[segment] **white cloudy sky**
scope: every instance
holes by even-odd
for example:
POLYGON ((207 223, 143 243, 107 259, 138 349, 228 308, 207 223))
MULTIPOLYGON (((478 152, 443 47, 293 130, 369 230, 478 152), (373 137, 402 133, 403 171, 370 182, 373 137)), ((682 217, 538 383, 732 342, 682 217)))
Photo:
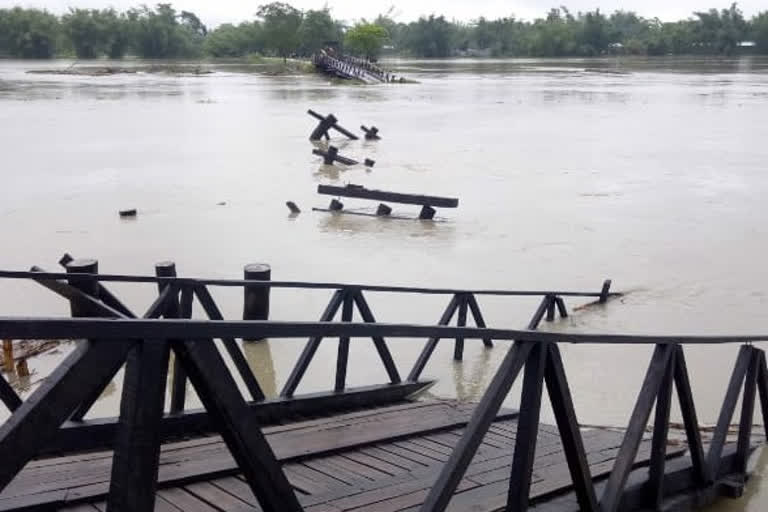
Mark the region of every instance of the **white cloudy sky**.
MULTIPOLYGON (((622 2, 612 2, 601 0, 361 0, 291 0, 291 4, 300 9, 318 9, 327 4, 331 7, 335 17, 351 21, 364 17, 371 18, 395 5, 396 20, 406 22, 427 14, 443 14, 450 18, 469 20, 480 16, 493 17, 513 15, 519 18, 531 19, 543 15, 550 7, 563 4, 573 11, 594 9, 598 7, 607 12, 618 9, 633 10, 647 17, 657 16, 664 20, 674 20, 688 17, 693 11, 711 8, 727 8, 732 0, 626 0, 622 2)), ((253 17, 258 5, 270 1, 214 0, 176 0, 172 2, 176 8, 194 11, 209 25, 217 25, 224 22, 237 22, 253 17)), ((69 6, 88 7, 102 7, 111 6, 121 10, 141 3, 154 4, 154 0, 0 0, 0 7, 8 7, 17 5, 43 7, 55 12, 65 12, 69 6)), ((768 10, 768 0, 744 0, 738 3, 745 15, 750 16, 759 11, 768 10)))

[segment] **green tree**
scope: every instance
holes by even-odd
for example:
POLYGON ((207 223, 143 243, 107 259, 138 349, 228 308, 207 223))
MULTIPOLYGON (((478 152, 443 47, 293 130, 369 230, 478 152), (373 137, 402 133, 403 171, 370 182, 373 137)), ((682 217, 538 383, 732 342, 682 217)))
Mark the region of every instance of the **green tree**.
POLYGON ((44 10, 15 7, 11 9, 0 9, 0 54, 5 54, 13 57, 26 58, 52 58, 56 51, 56 44, 60 31, 60 25, 57 17, 44 10))
POLYGON ((426 57, 446 57, 452 55, 456 47, 455 40, 455 36, 457 29, 456 25, 447 21, 444 16, 439 16, 431 15, 428 17, 421 17, 418 21, 410 23, 407 27, 405 38, 405 44, 408 50, 414 55, 426 57))
POLYGON ((581 25, 579 38, 581 45, 578 52, 582 55, 599 55, 605 52, 608 46, 609 41, 608 24, 604 15, 598 10, 580 15, 578 22, 581 25))
POLYGON ((170 4, 158 4, 155 9, 151 9, 146 6, 128 11, 128 17, 134 48, 139 55, 145 58, 164 58, 193 57, 199 55, 202 51, 202 45, 205 32, 205 28, 192 13, 186 13, 178 14, 170 4))
POLYGON ((256 16, 261 17, 265 43, 265 47, 273 51, 286 61, 288 56, 297 51, 299 43, 298 31, 302 21, 302 13, 291 5, 281 2, 274 2, 259 7, 256 16))
POLYGON ((314 53, 331 43, 340 43, 343 38, 339 25, 335 22, 331 16, 328 7, 320 10, 310 10, 305 12, 298 30, 298 45, 299 53, 306 56, 314 53))
POLYGON ((379 56, 384 45, 390 37, 385 28, 375 24, 369 23, 359 23, 347 32, 345 39, 345 48, 357 54, 373 60, 379 56))
POLYGON ((119 14, 112 9, 100 10, 90 9, 70 9, 69 13, 63 16, 61 20, 62 28, 73 48, 78 58, 95 58, 103 55, 107 55, 112 58, 121 58, 125 53, 129 42, 125 16, 119 14))
POLYGON ((389 35, 389 40, 396 50, 404 47, 404 42, 403 38, 406 30, 406 24, 395 22, 395 9, 393 5, 384 13, 380 14, 374 19, 373 23, 382 27, 384 27, 389 35))
POLYGON ((739 42, 743 40, 747 32, 747 24, 737 4, 733 3, 730 7, 719 12, 714 8, 706 12, 698 12, 694 13, 698 20, 695 31, 697 39, 696 44, 708 53, 713 53, 733 54, 739 42))
POLYGON ((214 57, 240 57, 252 53, 263 51, 263 38, 259 22, 244 22, 239 25, 223 24, 207 34, 204 45, 205 53, 214 57))
POLYGON ((756 43, 758 51, 762 53, 768 53, 768 11, 763 11, 751 19, 751 37, 756 43))

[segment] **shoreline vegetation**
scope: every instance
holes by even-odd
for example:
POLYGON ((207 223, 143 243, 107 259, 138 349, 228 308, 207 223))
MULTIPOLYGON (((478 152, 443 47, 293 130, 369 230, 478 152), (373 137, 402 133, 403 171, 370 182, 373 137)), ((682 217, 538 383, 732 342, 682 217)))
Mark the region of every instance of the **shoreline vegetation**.
POLYGON ((76 60, 70 65, 65 67, 28 69, 25 73, 43 75, 78 76, 100 77, 127 74, 162 74, 178 76, 204 76, 216 73, 216 69, 230 65, 241 69, 246 68, 259 73, 274 76, 305 74, 315 73, 311 61, 298 59, 286 59, 254 55, 242 58, 214 59, 209 58, 196 61, 177 61, 165 62, 161 61, 149 62, 142 60, 137 61, 129 58, 119 61, 110 60, 102 64, 97 60, 76 60))
POLYGON ((467 21, 448 20, 444 16, 432 15, 407 23, 396 20, 391 9, 372 20, 362 20, 352 23, 333 18, 330 8, 302 11, 282 1, 258 6, 255 19, 209 29, 194 12, 175 10, 171 4, 160 3, 153 7, 142 6, 124 11, 73 8, 60 17, 42 9, 20 7, 0 9, 0 57, 39 59, 66 57, 82 60, 105 58, 117 60, 130 56, 146 59, 244 58, 248 61, 276 58, 290 69, 289 58, 305 59, 321 49, 330 46, 351 55, 377 60, 382 55, 424 58, 459 57, 591 57, 611 55, 694 55, 727 56, 745 54, 768 54, 768 9, 748 19, 734 2, 730 8, 697 11, 685 20, 668 22, 642 17, 631 11, 604 13, 599 10, 573 13, 565 7, 551 9, 545 17, 528 21, 511 16, 492 20, 481 17, 467 21))

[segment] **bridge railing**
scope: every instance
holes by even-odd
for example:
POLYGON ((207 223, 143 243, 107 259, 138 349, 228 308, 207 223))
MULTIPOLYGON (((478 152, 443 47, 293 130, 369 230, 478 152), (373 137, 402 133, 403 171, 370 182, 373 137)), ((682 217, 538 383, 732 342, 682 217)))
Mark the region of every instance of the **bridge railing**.
MULTIPOLYGON (((224 320, 223 314, 210 292, 213 287, 256 289, 326 290, 333 292, 320 318, 321 322, 351 322, 356 311, 365 323, 377 323, 376 317, 366 297, 368 293, 447 296, 449 300, 436 325, 449 325, 454 322, 461 328, 472 320, 480 329, 487 326, 478 297, 531 297, 541 299, 528 325, 528 329, 536 329, 543 320, 554 321, 557 313, 563 318, 569 316, 565 298, 584 298, 604 302, 620 294, 610 292, 611 280, 605 280, 600 291, 588 292, 548 290, 509 290, 412 287, 330 282, 307 282, 188 278, 176 276, 176 268, 172 262, 158 263, 155 276, 99 274, 97 260, 75 260, 65 254, 66 273, 46 272, 39 267, 33 267, 33 271, 0 271, 0 278, 33 280, 69 301, 75 317, 133 318, 138 316, 105 286, 110 283, 148 283, 157 285, 160 294, 157 300, 170 300, 173 307, 163 311, 151 308, 144 316, 153 315, 168 318, 192 318, 193 301, 197 300, 210 320, 224 320)), ((404 377, 398 368, 383 336, 373 336, 372 341, 392 385, 399 385, 402 393, 413 392, 441 339, 432 337, 427 340, 413 366, 404 377)), ((281 399, 293 398, 324 338, 315 336, 309 338, 280 393, 281 399)), ((253 401, 263 401, 265 396, 235 338, 229 337, 221 339, 253 401)), ((340 337, 338 346, 334 393, 348 392, 347 375, 349 352, 349 338, 340 337)), ((175 367, 171 392, 171 413, 184 411, 186 378, 182 368, 175 367)), ((100 395, 100 391, 85 401, 73 416, 73 420, 82 420, 100 395)), ((455 336, 453 356, 456 361, 463 360, 464 338, 455 336)), ((492 339, 483 339, 484 347, 493 347, 492 339)), ((111 377, 104 382, 104 388, 111 381, 111 377)), ((383 393, 391 394, 393 389, 386 389, 383 393)))
POLYGON ((683 491, 712 495, 744 485, 755 403, 759 394, 764 420, 768 409, 768 376, 765 353, 751 343, 768 340, 768 336, 644 336, 547 333, 542 331, 395 324, 158 319, 167 309, 175 306, 172 299, 178 291, 186 305, 196 291, 192 283, 170 282, 142 318, 0 318, 0 338, 27 339, 80 339, 84 340, 0 428, 0 489, 5 488, 24 466, 60 433, 60 427, 89 393, 95 392, 116 369, 127 363, 108 494, 108 507, 118 510, 152 510, 155 498, 166 377, 170 350, 174 352, 264 511, 299 511, 303 509, 261 431, 257 416, 243 397, 212 339, 321 337, 356 338, 453 338, 514 341, 422 507, 421 512, 439 512, 445 509, 513 383, 524 374, 506 510, 526 510, 530 503, 530 490, 543 388, 546 384, 580 510, 594 512, 657 508, 666 497, 683 491), (655 347, 614 465, 600 493, 592 477, 559 347, 562 343, 585 344, 655 345, 655 347), (684 345, 742 343, 711 442, 705 454, 685 359, 684 345), (690 453, 690 465, 665 471, 670 406, 673 388, 677 390, 690 453), (653 406, 656 404, 648 479, 640 485, 626 488, 653 406), (729 426, 740 396, 742 405, 736 446, 726 444, 729 426))

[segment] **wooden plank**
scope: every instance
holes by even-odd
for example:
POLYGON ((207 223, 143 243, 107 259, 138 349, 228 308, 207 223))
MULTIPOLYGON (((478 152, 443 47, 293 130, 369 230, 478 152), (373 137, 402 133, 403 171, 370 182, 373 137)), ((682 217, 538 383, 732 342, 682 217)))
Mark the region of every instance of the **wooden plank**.
POLYGON ((516 342, 509 350, 496 373, 481 401, 474 412, 465 432, 451 457, 444 467, 421 508, 422 512, 443 512, 456 489, 482 440, 513 383, 529 355, 533 344, 516 342))
POLYGON ((192 383, 205 407, 220 426, 222 437, 265 512, 300 512, 301 508, 291 487, 284 475, 271 448, 261 432, 259 424, 255 421, 220 355, 213 344, 205 340, 200 342, 196 341, 174 342, 174 351, 180 357, 192 383))
POLYGON ((48 377, 0 428, 0 460, 4 461, 0 467, 0 489, 4 489, 29 460, 37 455, 39 449, 50 439, 54 437, 57 430, 77 405, 82 394, 99 385, 106 375, 112 374, 121 365, 133 343, 129 342, 115 343, 102 343, 81 341, 77 347, 48 377))
POLYGON ((457 208, 460 201, 456 198, 399 193, 386 191, 366 189, 365 187, 354 185, 348 185, 344 187, 325 185, 318 185, 317 192, 320 194, 345 197, 376 200, 380 201, 425 206, 449 208, 457 208))
POLYGON ((675 345, 658 345, 655 349, 633 411, 630 420, 621 448, 605 488, 600 505, 602 512, 617 512, 623 490, 633 464, 655 400, 658 395, 671 355, 675 349, 675 345))
POLYGON ((209 505, 192 494, 180 488, 172 488, 158 491, 158 496, 171 504, 176 508, 185 512, 219 512, 217 509, 209 505))
MULTIPOLYGON (((170 278, 147 275, 129 275, 102 274, 94 276, 90 275, 85 276, 100 282, 147 283, 168 283, 177 282, 180 286, 186 283, 228 287, 259 286, 274 288, 319 289, 335 290, 346 288, 355 288, 365 291, 395 292, 445 295, 464 293, 479 295, 522 296, 540 296, 551 295, 565 297, 598 297, 602 294, 598 292, 556 290, 499 290, 433 288, 417 287, 370 285, 355 283, 338 283, 295 281, 271 281, 262 283, 241 279, 170 278)), ((72 274, 44 272, 40 271, 32 272, 0 270, 0 278, 13 279, 66 279, 72 277, 72 274)), ((693 338, 709 339, 722 343, 735 342, 760 341, 768 338, 768 336, 743 337, 697 336, 693 338)), ((692 337, 666 337, 672 342, 686 343, 692 337)), ((654 337, 653 343, 660 343, 665 337, 654 337)), ((623 296, 619 293, 612 293, 608 295, 614 297, 623 296)))
POLYGON ((207 504, 217 509, 229 512, 261 512, 261 506, 253 506, 225 491, 209 482, 201 482, 199 483, 191 484, 184 487, 184 490, 196 497, 207 504))
POLYGON ((416 468, 425 467, 422 463, 399 455, 386 450, 376 445, 358 450, 359 453, 371 456, 386 463, 402 468, 406 470, 411 470, 416 468))
POLYGON ((599 508, 588 466, 584 444, 575 411, 570 390, 559 349, 556 344, 551 344, 549 351, 545 378, 553 412, 555 416, 570 473, 580 508, 584 512, 598 512, 599 508))
MULTIPOLYGON (((292 397, 305 373, 316 352, 323 337, 314 337, 309 339, 302 352, 296 364, 292 370, 279 396, 288 398, 292 397)), ((340 289, 335 291, 320 319, 321 322, 331 322, 344 301, 344 292, 340 289)))
MULTIPOLYGON (((248 403, 248 406, 261 424, 273 424, 298 415, 307 416, 326 414, 335 411, 341 412, 362 407, 381 406, 399 402, 422 391, 432 385, 432 381, 422 381, 351 388, 342 393, 326 392, 298 395, 291 399, 283 398, 248 403)), ((102 418, 80 422, 66 422, 56 434, 56 438, 50 441, 41 449, 40 454, 56 454, 80 451, 110 448, 113 444, 118 420, 114 418, 102 418)), ((164 440, 168 440, 215 431, 215 427, 204 409, 189 410, 184 414, 169 414, 165 416, 160 428, 164 440)))
POLYGON ((707 456, 707 462, 710 478, 716 478, 718 474, 722 451, 742 386, 749 365, 752 347, 744 344, 740 349, 728 386, 716 427, 707 456))
POLYGON ((299 488, 303 489, 310 494, 317 494, 330 492, 330 490, 342 485, 347 489, 349 485, 343 478, 325 473, 303 463, 295 463, 286 466, 286 474, 296 479, 299 488))
POLYGON ((392 464, 384 460, 360 451, 352 451, 343 453, 343 457, 374 469, 380 472, 393 476, 406 473, 406 469, 397 465, 392 464))
POLYGON ((302 464, 319 472, 339 480, 355 488, 360 481, 366 479, 363 475, 351 470, 344 466, 333 462, 332 457, 324 457, 322 458, 306 460, 302 464))
MULTIPOLYGON (((265 396, 251 368, 242 351, 234 338, 225 336, 220 338, 222 341, 239 374, 246 386, 253 401, 258 401, 264 400, 265 396)), ((207 288, 202 285, 194 287, 194 292, 207 314, 211 320, 224 320, 223 316, 207 288)))
POLYGON ((524 512, 528 509, 529 494, 532 477, 540 415, 541 399, 545 369, 548 357, 549 346, 540 344, 533 347, 527 360, 525 366, 520 412, 509 486, 507 505, 507 509, 524 512))
POLYGON ((389 472, 382 471, 372 466, 358 462, 345 454, 343 455, 335 455, 330 457, 326 457, 325 460, 330 463, 344 468, 370 480, 382 480, 392 476, 389 472))
POLYGON ((0 316, 0 338, 25 339, 77 339, 84 336, 102 339, 112 342, 123 339, 127 336, 133 339, 169 338, 178 339, 205 335, 213 338, 228 337, 268 337, 275 340, 300 337, 332 337, 369 338, 375 336, 398 338, 412 338, 423 337, 481 339, 486 338, 527 342, 550 342, 580 344, 659 345, 687 344, 692 345, 712 345, 758 341, 768 336, 751 338, 734 336, 716 337, 679 337, 565 333, 507 329, 413 325, 412 324, 315 322, 243 321, 167 320, 160 322, 153 320, 82 318, 69 319, 53 318, 18 319, 0 316))
MULTIPOLYGON (((469 417, 465 408, 454 407, 447 403, 438 402, 432 408, 413 403, 414 411, 421 411, 417 420, 410 419, 402 407, 391 407, 392 411, 385 415, 361 416, 361 423, 353 424, 343 421, 337 427, 332 424, 322 425, 316 421, 306 422, 306 428, 294 430, 275 427, 269 437, 269 441, 282 461, 286 461, 338 452, 343 449, 377 442, 387 436, 407 437, 421 431, 442 430, 464 425, 469 417), (327 445, 316 444, 318 434, 325 437, 327 445), (431 409, 444 409, 443 413, 423 413, 431 409), (319 450, 312 454, 311 449, 319 450)), ((174 444, 163 448, 159 478, 163 486, 185 484, 205 479, 235 474, 239 469, 228 452, 216 438, 174 444), (205 441, 209 445, 201 445, 205 441)), ((107 453, 98 464, 88 460, 82 467, 88 472, 81 480, 71 483, 80 487, 70 490, 70 496, 76 496, 80 499, 98 499, 106 494, 110 460, 107 453), (100 488, 98 482, 103 482, 100 488)), ((50 482, 50 473, 35 475, 34 481, 42 483, 37 492, 71 486, 66 482, 50 482)), ((33 480, 20 487, 14 481, 13 496, 26 492, 33 480)), ((423 457, 433 465, 437 460, 421 456, 409 450, 395 448, 408 453, 414 458, 423 457)), ((53 472, 59 471, 60 465, 49 466, 53 472)), ((0 511, 4 508, 5 499, 0 499, 0 511)), ((8 498, 12 495, 4 493, 1 498, 8 498)), ((506 412, 505 417, 515 413, 506 412)))
POLYGON ((235 477, 226 477, 210 480, 209 482, 213 485, 234 496, 248 504, 255 507, 258 506, 258 502, 249 485, 242 479, 235 477))

